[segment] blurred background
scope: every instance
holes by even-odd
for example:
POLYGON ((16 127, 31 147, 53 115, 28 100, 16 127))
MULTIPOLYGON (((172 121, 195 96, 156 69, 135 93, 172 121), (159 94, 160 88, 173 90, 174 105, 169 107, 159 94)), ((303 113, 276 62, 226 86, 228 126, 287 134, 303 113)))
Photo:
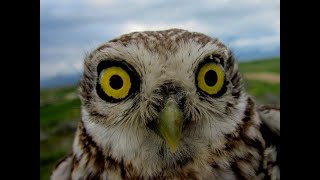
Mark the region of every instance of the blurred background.
POLYGON ((205 33, 210 36, 217 37, 232 49, 240 64, 240 70, 244 75, 246 87, 250 94, 254 96, 259 103, 280 103, 280 1, 260 0, 201 0, 197 1, 187 0, 166 1, 162 0, 153 1, 143 0, 126 0, 120 1, 108 0, 40 0, 40 179, 48 179, 52 169, 56 162, 71 149, 74 133, 80 117, 80 101, 77 96, 76 88, 82 71, 82 65, 85 54, 105 42, 124 33, 147 30, 162 30, 172 28, 178 28, 205 33))

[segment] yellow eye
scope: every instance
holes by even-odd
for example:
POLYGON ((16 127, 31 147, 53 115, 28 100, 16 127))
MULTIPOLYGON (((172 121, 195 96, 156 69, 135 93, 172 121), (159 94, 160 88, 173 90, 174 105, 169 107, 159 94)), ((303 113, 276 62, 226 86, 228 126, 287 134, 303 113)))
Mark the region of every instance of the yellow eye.
POLYGON ((114 67, 109 67, 103 70, 100 74, 99 82, 101 86, 102 89, 106 95, 115 99, 122 99, 128 96, 130 90, 132 85, 130 77, 128 73, 123 69, 121 67, 113 66, 114 67))
POLYGON ((210 95, 214 95, 218 93, 223 87, 225 79, 225 77, 223 69, 221 65, 211 62, 205 64, 201 67, 197 75, 197 86, 203 91, 210 95))

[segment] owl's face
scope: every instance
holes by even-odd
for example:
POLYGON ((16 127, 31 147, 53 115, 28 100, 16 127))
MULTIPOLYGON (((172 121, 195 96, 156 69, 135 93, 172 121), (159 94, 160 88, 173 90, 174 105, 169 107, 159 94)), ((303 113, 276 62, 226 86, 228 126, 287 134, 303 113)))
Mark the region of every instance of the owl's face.
POLYGON ((106 151, 111 149, 115 157, 129 159, 133 159, 137 157, 164 162, 173 162, 181 157, 188 157, 195 153, 205 152, 207 146, 222 146, 223 135, 233 131, 241 117, 239 117, 244 108, 244 100, 245 94, 241 91, 242 81, 231 53, 229 49, 218 40, 199 33, 193 33, 183 30, 173 29, 165 31, 131 33, 110 41, 96 49, 85 58, 84 71, 80 86, 80 96, 82 103, 82 118, 89 133, 101 147, 105 147, 106 151))

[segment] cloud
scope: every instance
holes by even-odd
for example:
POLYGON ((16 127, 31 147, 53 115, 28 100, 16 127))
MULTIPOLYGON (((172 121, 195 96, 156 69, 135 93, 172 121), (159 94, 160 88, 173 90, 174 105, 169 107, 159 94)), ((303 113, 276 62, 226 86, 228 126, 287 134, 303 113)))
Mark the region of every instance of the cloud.
POLYGON ((65 48, 59 47, 61 48, 44 48, 40 49, 40 75, 41 73, 40 79, 43 80, 56 76, 61 75, 73 74, 78 73, 76 74, 81 74, 82 68, 82 62, 85 52, 78 54, 79 50, 77 49, 69 48, 65 48), (46 58, 50 58, 47 61, 46 58))
POLYGON ((45 80, 54 77, 62 75, 79 74, 79 76, 81 75, 82 65, 82 63, 78 61, 68 62, 59 61, 55 63, 46 63, 41 66, 40 71, 40 72, 42 75, 40 78, 40 80, 45 80))
POLYGON ((137 31, 154 30, 164 30, 172 28, 172 27, 184 29, 188 29, 190 31, 199 31, 203 33, 209 33, 210 31, 210 29, 205 25, 193 20, 187 20, 181 23, 171 22, 172 23, 158 22, 146 24, 142 22, 128 22, 120 27, 121 31, 120 29, 121 34, 131 32, 137 31))
POLYGON ((276 43, 279 42, 280 37, 278 36, 259 36, 261 37, 253 38, 240 38, 230 43, 233 48, 245 48, 249 47, 251 48, 259 46, 259 47, 267 49, 271 49, 275 48, 274 44, 278 44, 276 43))
POLYGON ((240 1, 232 0, 201 0, 197 1, 189 0, 182 0, 168 1, 160 0, 156 1, 142 0, 125 0, 121 1, 111 0, 71 0, 67 1, 45 0, 40 0, 40 9, 40 79, 46 79, 61 74, 68 74, 77 73, 81 70, 84 54, 94 48, 98 45, 122 34, 134 31, 169 29, 175 27, 204 33, 219 38, 233 49, 234 49, 240 59, 255 57, 255 52, 260 52, 266 55, 271 52, 276 51, 280 44, 280 1, 254 0, 244 0, 240 1))

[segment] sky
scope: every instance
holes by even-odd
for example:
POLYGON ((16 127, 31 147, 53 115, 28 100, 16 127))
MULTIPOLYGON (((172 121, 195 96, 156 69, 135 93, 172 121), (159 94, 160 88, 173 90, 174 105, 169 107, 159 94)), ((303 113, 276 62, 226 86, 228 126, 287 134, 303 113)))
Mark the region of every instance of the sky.
POLYGON ((83 60, 86 54, 101 44, 122 34, 135 31, 154 30, 163 30, 171 28, 179 28, 204 33, 210 36, 218 38, 233 50, 237 59, 242 60, 248 60, 256 58, 271 57, 280 55, 280 0, 152 0, 58 0, 40 0, 40 79, 41 81, 55 77, 55 76, 81 74, 83 60))

